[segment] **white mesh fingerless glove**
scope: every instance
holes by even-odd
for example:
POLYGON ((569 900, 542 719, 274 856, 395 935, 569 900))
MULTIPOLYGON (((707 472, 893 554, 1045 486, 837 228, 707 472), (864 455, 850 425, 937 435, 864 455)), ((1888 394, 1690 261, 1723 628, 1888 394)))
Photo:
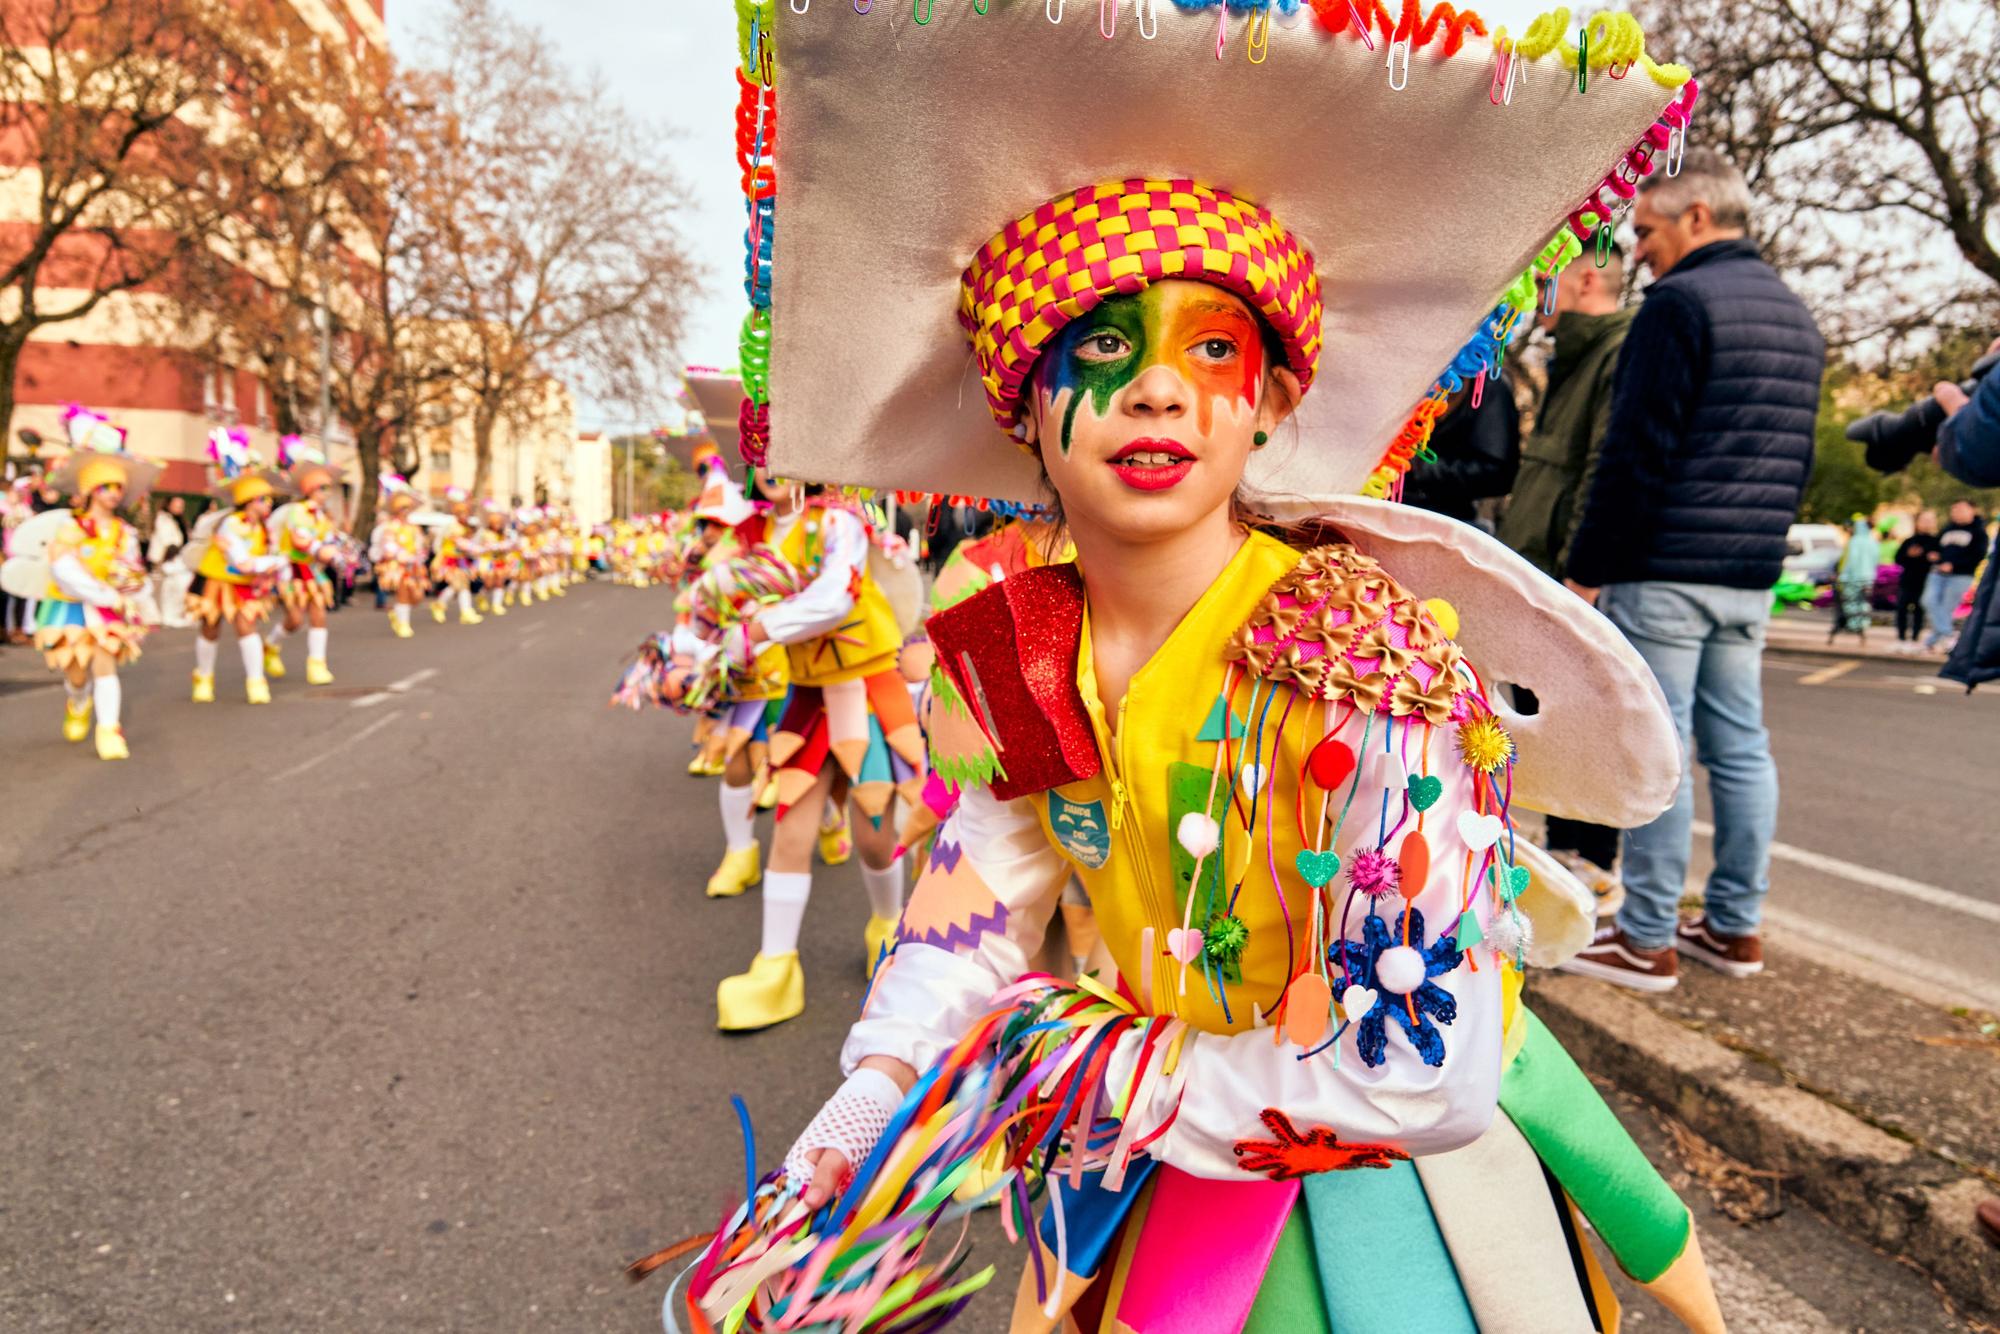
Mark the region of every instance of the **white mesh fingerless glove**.
POLYGON ((820 1150, 838 1151, 848 1162, 849 1175, 864 1162, 877 1145, 904 1096, 894 1080, 879 1070, 864 1067, 855 1071, 817 1113, 785 1157, 784 1166, 788 1179, 802 1186, 813 1178, 813 1165, 809 1157, 820 1150))

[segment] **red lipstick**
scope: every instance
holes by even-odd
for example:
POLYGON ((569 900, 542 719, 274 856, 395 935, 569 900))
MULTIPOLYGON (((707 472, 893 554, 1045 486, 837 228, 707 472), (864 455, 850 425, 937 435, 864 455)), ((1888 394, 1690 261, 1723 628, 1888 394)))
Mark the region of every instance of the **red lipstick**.
POLYGON ((1141 438, 1128 443, 1108 460, 1108 464, 1126 486, 1143 491, 1163 491, 1178 485, 1191 472, 1197 457, 1177 441, 1160 438, 1141 438))

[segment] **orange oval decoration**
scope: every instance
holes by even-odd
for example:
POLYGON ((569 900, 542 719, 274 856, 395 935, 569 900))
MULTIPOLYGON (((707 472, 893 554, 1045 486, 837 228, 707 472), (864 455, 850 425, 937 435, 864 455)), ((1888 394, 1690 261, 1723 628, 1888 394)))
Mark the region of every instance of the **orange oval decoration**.
POLYGON ((1309 1049, 1318 1045, 1325 1035, 1329 1023, 1332 1000, 1331 988, 1324 978, 1315 973, 1306 973, 1295 979, 1286 991, 1284 1027, 1287 1037, 1299 1046, 1309 1049))
POLYGON ((1401 877, 1400 882, 1404 897, 1413 899, 1422 891, 1429 872, 1431 859, 1426 839, 1420 832, 1413 830, 1405 836, 1398 853, 1398 860, 1401 877))

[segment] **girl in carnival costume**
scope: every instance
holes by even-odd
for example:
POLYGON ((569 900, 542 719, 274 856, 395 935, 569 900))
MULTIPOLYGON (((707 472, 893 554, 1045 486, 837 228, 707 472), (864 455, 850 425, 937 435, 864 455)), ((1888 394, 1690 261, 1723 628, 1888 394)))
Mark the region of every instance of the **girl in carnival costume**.
MULTIPOLYGON (((1474 529, 1353 492, 1390 496, 1452 392, 1490 374, 1529 304, 1686 124, 1687 72, 1651 62, 1629 17, 1600 14, 1571 42, 1564 11, 1475 47, 1484 24, 1368 11, 1390 53, 1389 79, 1348 5, 1314 5, 1314 20, 1280 27, 1264 5, 1157 14, 1155 30, 1082 40, 1028 5, 869 22, 826 4, 781 18, 781 60, 745 50, 745 101, 763 115, 770 71, 784 72, 786 130, 772 176, 786 218, 768 334, 771 466, 792 474, 1023 500, 1052 494, 1077 559, 1016 574, 933 618, 933 763, 962 786, 840 1060, 848 1080, 690 1269, 685 1315, 701 1329, 934 1327, 991 1277, 960 1268, 951 1191, 994 1149, 1017 1174, 1000 1190, 1034 1251, 1015 1297, 1015 1330, 1570 1331, 1616 1328, 1617 1307, 1576 1217, 1692 1328, 1722 1328, 1689 1216, 1520 997, 1522 964, 1561 959, 1589 939, 1590 894, 1509 830, 1513 803, 1628 827, 1665 807, 1678 779, 1675 734, 1643 661, 1585 604, 1474 529), (1113 966, 1066 989, 1027 967, 1071 875, 1087 888, 1113 966), (970 339, 992 420, 975 423, 953 323, 970 339), (864 358, 826 352, 835 330, 878 330, 864 358), (1512 715, 1494 681, 1532 687, 1542 713, 1512 715), (889 208, 921 229, 921 244, 880 243, 889 208), (1038 108, 1040 123, 994 122, 1003 107, 1038 108), (990 128, 968 152, 942 126, 990 128), (937 131, 913 137, 886 95, 937 131)), ((749 31, 769 34, 778 6, 752 3, 749 31)))
POLYGON ((278 587, 283 610, 281 623, 266 635, 264 658, 265 675, 275 680, 285 675, 280 646, 284 638, 307 627, 306 679, 309 685, 328 685, 334 681, 328 665, 328 611, 334 605, 333 567, 345 560, 344 538, 327 506, 328 494, 337 494, 338 478, 318 447, 308 445, 293 435, 281 441, 280 464, 289 467, 289 483, 299 498, 275 511, 269 522, 271 540, 286 565, 287 574, 278 587))
POLYGON ((92 734, 91 719, 95 711, 95 747, 101 760, 122 760, 130 755, 122 730, 122 689, 117 667, 137 660, 144 631, 131 600, 145 580, 137 533, 116 511, 150 491, 160 469, 125 452, 125 432, 94 413, 73 404, 64 420, 74 448, 50 474, 47 485, 71 499, 71 508, 35 517, 15 533, 17 554, 7 562, 10 591, 38 598, 33 621, 33 641, 50 668, 62 674, 67 692, 62 730, 65 740, 77 742, 92 734), (27 549, 44 542, 37 556, 27 549), (50 528, 45 538, 35 529, 50 528))
MULTIPOLYGON (((896 664, 904 636, 895 611, 870 569, 871 527, 859 512, 816 488, 777 480, 760 471, 756 486, 775 512, 770 543, 805 582, 798 594, 765 606, 724 636, 722 648, 741 664, 759 657, 770 644, 785 648, 792 688, 771 743, 770 758, 777 771, 778 806, 768 870, 763 876, 763 937, 748 971, 722 980, 717 989, 718 1026, 726 1030, 760 1029, 793 1018, 804 1010, 804 975, 796 948, 812 886, 811 858, 829 800, 842 798, 861 779, 872 753, 887 774, 891 756, 920 773, 925 761, 913 705, 896 664)), ((892 794, 872 812, 856 796, 853 829, 870 911, 864 931, 865 967, 871 974, 901 912, 906 872, 897 844, 892 794)))
POLYGON ((195 567, 196 575, 187 598, 187 611, 198 627, 191 697, 197 704, 214 702, 214 678, 220 637, 225 624, 234 630, 245 673, 245 699, 254 706, 271 702, 265 668, 265 643, 257 628, 269 613, 277 584, 288 563, 276 549, 267 525, 277 498, 289 485, 283 474, 262 466, 241 429, 211 431, 208 454, 222 478, 216 496, 232 508, 215 521, 195 567))
POLYGON ((400 638, 413 637, 412 608, 423 600, 426 590, 426 542, 422 529, 409 518, 418 506, 419 496, 402 477, 386 473, 381 480, 383 517, 379 519, 371 535, 369 553, 378 585, 391 591, 395 601, 389 611, 393 633, 400 638))
POLYGON ((480 504, 482 528, 479 535, 478 566, 482 586, 481 601, 485 610, 496 616, 505 616, 511 597, 511 587, 518 560, 516 538, 510 529, 507 509, 496 500, 488 499, 480 504))
POLYGON ((439 532, 432 564, 432 575, 443 591, 432 603, 433 618, 440 624, 444 621, 448 602, 455 598, 458 604, 460 624, 479 624, 484 618, 475 610, 471 585, 475 572, 475 551, 478 535, 477 521, 472 517, 472 503, 469 493, 462 487, 452 486, 447 489, 446 498, 450 520, 439 532))

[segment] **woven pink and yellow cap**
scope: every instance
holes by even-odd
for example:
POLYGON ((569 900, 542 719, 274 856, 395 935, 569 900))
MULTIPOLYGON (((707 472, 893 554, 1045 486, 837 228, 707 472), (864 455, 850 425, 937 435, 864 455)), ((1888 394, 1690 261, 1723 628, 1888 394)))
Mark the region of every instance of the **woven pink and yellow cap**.
POLYGON ((1158 280, 1177 278, 1203 281, 1235 293, 1262 315, 1281 342, 1287 364, 1307 388, 1313 377, 1321 342, 1322 303, 1315 262, 1311 253, 1264 208, 1189 179, 1131 179, 1094 184, 1052 200, 1012 223, 985 245, 961 277, 959 320, 972 342, 991 411, 1004 430, 1020 420, 1022 389, 1039 355, 1060 329, 1113 295, 1135 294, 1158 280))

